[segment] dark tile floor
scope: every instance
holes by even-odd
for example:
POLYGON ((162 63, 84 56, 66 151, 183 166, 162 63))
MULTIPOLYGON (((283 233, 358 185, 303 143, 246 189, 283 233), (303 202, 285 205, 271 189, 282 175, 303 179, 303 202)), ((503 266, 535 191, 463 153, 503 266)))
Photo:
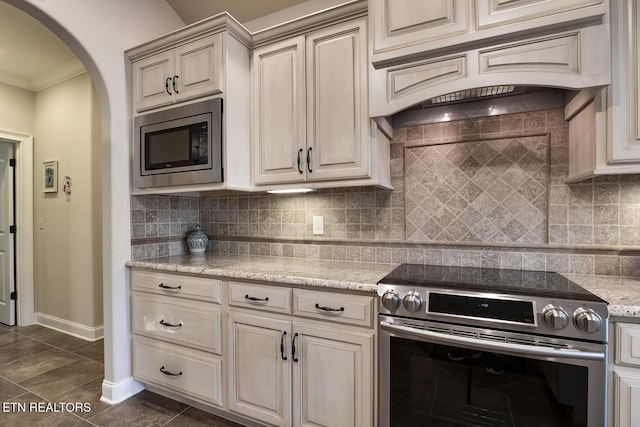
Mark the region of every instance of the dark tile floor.
POLYGON ((240 425, 184 404, 145 390, 122 403, 111 406, 100 402, 101 386, 104 370, 102 341, 90 342, 41 326, 9 327, 0 324, 0 426, 62 426, 66 427, 85 426, 133 427, 142 426, 196 427, 200 426, 235 427, 240 425))

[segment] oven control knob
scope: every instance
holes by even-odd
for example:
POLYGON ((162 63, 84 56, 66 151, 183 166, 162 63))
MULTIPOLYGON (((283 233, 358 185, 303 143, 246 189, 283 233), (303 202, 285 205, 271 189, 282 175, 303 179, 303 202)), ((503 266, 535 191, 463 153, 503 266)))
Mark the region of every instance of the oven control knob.
POLYGON ((400 305, 400 298, 398 292, 392 289, 385 292, 382 297, 382 304, 387 310, 392 311, 397 310, 400 305))
POLYGON ((589 308, 580 307, 575 310, 573 319, 575 327, 578 329, 588 333, 594 333, 599 331, 602 326, 603 322, 601 317, 594 310, 589 308))
POLYGON ((542 318, 545 325, 552 329, 559 330, 563 329, 568 325, 569 321, 569 317, 566 311, 561 307, 553 304, 549 304, 543 308, 542 313, 542 318))
POLYGON ((422 301, 420 296, 416 291, 411 291, 403 298, 403 304, 406 310, 411 312, 415 312, 419 311, 422 305, 422 301))

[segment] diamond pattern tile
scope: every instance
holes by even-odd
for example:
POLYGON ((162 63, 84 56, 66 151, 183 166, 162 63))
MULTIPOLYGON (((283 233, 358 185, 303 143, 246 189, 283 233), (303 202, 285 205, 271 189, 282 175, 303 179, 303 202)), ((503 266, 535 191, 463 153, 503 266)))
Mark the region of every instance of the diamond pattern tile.
POLYGON ((547 243, 548 170, 549 138, 545 136, 522 137, 438 145, 407 147, 405 151, 405 190, 406 240, 411 241, 485 242, 498 243, 547 243))

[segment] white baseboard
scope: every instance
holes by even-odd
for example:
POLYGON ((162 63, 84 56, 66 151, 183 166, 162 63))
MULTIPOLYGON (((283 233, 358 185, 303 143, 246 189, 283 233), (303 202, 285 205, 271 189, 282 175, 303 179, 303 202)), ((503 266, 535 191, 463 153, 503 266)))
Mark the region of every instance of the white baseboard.
POLYGON ((127 399, 144 390, 144 386, 132 377, 130 377, 117 383, 115 383, 105 380, 102 383, 102 395, 100 400, 105 403, 112 405, 119 403, 127 399))
POLYGON ((103 338, 104 334, 104 326, 91 327, 38 312, 35 316, 36 323, 46 327, 66 333, 88 341, 95 341, 103 338))

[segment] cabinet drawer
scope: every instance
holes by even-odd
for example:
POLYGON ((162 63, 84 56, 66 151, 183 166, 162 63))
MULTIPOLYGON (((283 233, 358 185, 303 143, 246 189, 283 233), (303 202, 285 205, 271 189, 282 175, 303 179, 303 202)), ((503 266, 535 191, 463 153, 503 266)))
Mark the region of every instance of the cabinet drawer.
POLYGON ((222 393, 222 363, 219 357, 203 352, 145 338, 136 336, 133 342, 133 369, 134 377, 142 382, 156 385, 214 405, 222 406, 223 402, 222 393))
POLYGON ((229 304, 235 306, 251 308, 268 311, 289 314, 291 313, 291 289, 284 287, 277 287, 265 285, 236 282, 229 282, 229 304))
POLYGON ((132 270, 131 275, 132 288, 136 290, 161 294, 192 298, 196 298, 217 303, 222 303, 222 283, 220 280, 211 278, 186 276, 149 271, 132 270))
POLYGON ((373 297, 352 295, 338 294, 328 292, 293 289, 293 314, 297 316, 309 317, 331 321, 371 327, 373 322, 373 297))
POLYGON ((636 366, 640 366, 640 325, 636 324, 632 324, 616 323, 616 363, 636 366))
POLYGON ((198 348, 221 355, 221 307, 215 304, 184 300, 166 296, 143 294, 133 294, 133 331, 140 334, 198 348))

